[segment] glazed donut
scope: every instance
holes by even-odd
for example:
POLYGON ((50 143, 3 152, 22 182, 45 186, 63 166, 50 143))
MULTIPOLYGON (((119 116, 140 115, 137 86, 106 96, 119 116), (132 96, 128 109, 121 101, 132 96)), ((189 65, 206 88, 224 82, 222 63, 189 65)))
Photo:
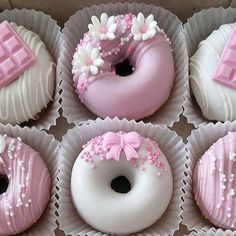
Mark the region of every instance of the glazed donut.
POLYGON ((133 119, 141 119, 152 114, 162 106, 168 98, 170 94, 174 79, 174 62, 169 40, 163 30, 158 27, 153 15, 149 15, 145 20, 143 13, 139 13, 137 17, 130 13, 125 15, 121 15, 108 17, 104 12, 101 16, 100 20, 95 16, 91 16, 92 24, 88 25, 89 30, 80 41, 73 56, 72 67, 74 86, 81 100, 92 112, 101 117, 115 117, 133 119), (119 75, 117 67, 123 67, 125 61, 132 66, 132 73, 125 76, 124 71, 119 75))
POLYGON ((219 29, 212 32, 205 40, 200 43, 196 52, 190 59, 190 80, 191 88, 195 97, 204 117, 210 120, 223 121, 229 120, 231 121, 236 120, 236 111, 235 107, 236 101, 236 86, 234 74, 235 67, 234 62, 235 58, 234 53, 235 48, 229 45, 231 39, 235 42, 236 27, 232 24, 225 25, 222 25, 219 29))
POLYGON ((194 196, 199 207, 204 217, 210 221, 213 224, 218 227, 226 229, 236 230, 236 167, 235 163, 236 159, 236 132, 229 132, 227 135, 221 138, 208 149, 198 162, 194 170, 193 183, 194 196))
POLYGON ((51 181, 50 175, 45 163, 37 152, 27 145, 23 143, 20 137, 16 138, 6 137, 7 135, 0 136, 0 236, 15 235, 20 233, 27 229, 39 219, 45 209, 50 197, 51 181))
POLYGON ((143 230, 151 225, 160 218, 165 211, 170 201, 172 194, 173 184, 172 173, 168 162, 164 155, 160 150, 156 142, 147 138, 142 137, 136 132, 131 132, 127 133, 121 132, 116 133, 108 132, 101 136, 96 137, 91 140, 84 146, 82 151, 77 158, 72 169, 71 182, 71 192, 74 205, 81 217, 90 225, 101 232, 118 235, 134 233, 143 230))
MULTIPOLYGON (((44 44, 41 40, 38 35, 26 29, 22 26, 18 26, 14 23, 11 23, 11 25, 35 57, 35 63, 24 71, 13 81, 7 85, 1 86, 1 77, 0 80, 0 123, 7 124, 7 123, 18 124, 31 120, 29 119, 35 120, 38 118, 38 114, 45 108, 46 108, 49 102, 53 100, 53 97, 55 85, 55 64, 51 56, 47 50, 44 44)), ((5 41, 0 43, 1 47, 0 48, 1 53, 0 60, 0 75, 2 75, 5 67, 3 63, 2 51, 6 50, 8 42, 13 38, 10 38, 5 41)), ((12 58, 14 58, 14 63, 19 63, 16 68, 20 67, 22 62, 21 58, 26 55, 18 54, 12 49, 6 53, 12 58)))

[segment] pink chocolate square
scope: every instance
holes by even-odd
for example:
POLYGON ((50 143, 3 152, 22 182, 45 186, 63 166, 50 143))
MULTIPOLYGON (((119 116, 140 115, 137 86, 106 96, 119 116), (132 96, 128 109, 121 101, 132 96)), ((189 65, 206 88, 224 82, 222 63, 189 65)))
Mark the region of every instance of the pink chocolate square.
POLYGON ((234 24, 232 31, 228 39, 220 58, 216 72, 214 77, 213 80, 223 85, 231 88, 236 89, 236 24, 234 24))
POLYGON ((12 27, 9 22, 5 21, 0 24, 0 88, 6 86, 18 78, 22 74, 30 67, 35 63, 35 57, 31 51, 22 39, 12 27))

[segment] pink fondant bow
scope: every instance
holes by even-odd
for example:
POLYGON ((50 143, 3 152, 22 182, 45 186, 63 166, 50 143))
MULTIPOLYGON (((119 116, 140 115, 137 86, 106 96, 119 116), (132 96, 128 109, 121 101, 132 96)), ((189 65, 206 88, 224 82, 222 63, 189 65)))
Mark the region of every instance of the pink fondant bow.
POLYGON ((135 149, 139 148, 141 143, 141 139, 140 135, 136 132, 132 132, 121 134, 123 133, 117 133, 109 132, 104 135, 104 145, 109 151, 106 156, 106 160, 113 159, 119 161, 121 151, 124 150, 127 160, 136 159, 138 158, 138 155, 135 149))

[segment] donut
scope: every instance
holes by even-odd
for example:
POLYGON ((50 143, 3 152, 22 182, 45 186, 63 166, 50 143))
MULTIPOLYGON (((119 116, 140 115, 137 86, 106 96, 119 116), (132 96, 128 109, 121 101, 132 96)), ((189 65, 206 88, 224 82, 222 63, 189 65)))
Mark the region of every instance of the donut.
POLYGON ((5 36, 0 37, 0 123, 7 124, 7 123, 16 124, 20 124, 27 121, 38 119, 40 111, 47 107, 48 103, 53 100, 53 97, 55 85, 55 64, 45 45, 41 40, 38 35, 26 29, 22 26, 18 26, 14 23, 9 24, 6 20, 4 23, 0 24, 0 35, 2 35, 7 29, 10 33, 5 36), (29 67, 23 68, 22 66, 27 59, 27 56, 33 56, 35 60, 29 67), (32 55, 21 53, 24 49, 28 49, 32 55), (22 69, 18 73, 16 72, 18 68, 22 69), (6 63, 11 63, 11 67, 6 63))
POLYGON ((222 25, 218 30, 213 31, 207 38, 200 43, 197 50, 190 60, 190 83, 192 91, 201 110, 203 116, 209 120, 218 121, 224 121, 228 120, 231 121, 236 120, 236 112, 235 108, 236 100, 236 78, 234 74, 235 68, 234 64, 235 56, 235 49, 233 46, 236 42, 236 29, 234 24, 222 25))
POLYGON ((109 16, 104 12, 99 19, 95 16, 91 16, 92 23, 88 25, 89 31, 85 33, 77 46, 73 56, 72 65, 73 82, 75 89, 81 101, 87 108, 98 116, 104 118, 108 116, 138 120, 151 115, 165 103, 169 96, 172 88, 175 75, 173 57, 169 39, 162 29, 159 28, 152 14, 145 18, 141 12, 136 16, 130 13, 123 15, 109 16))
POLYGON ((46 165, 40 156, 38 152, 37 152, 27 145, 23 143, 20 137, 12 138, 5 135, 0 135, 0 235, 2 236, 19 234, 27 229, 36 222, 43 213, 46 207, 50 197, 51 181, 50 175, 46 165))
POLYGON ((151 139, 140 136, 137 132, 130 132, 126 133, 121 131, 116 133, 112 132, 108 132, 92 139, 86 144, 74 163, 71 176, 71 194, 74 205, 80 216, 92 227, 104 233, 119 235, 126 235, 132 233, 138 232, 150 226, 160 218, 169 204, 172 195, 173 187, 173 181, 171 169, 166 158, 159 148, 157 143, 151 139))
POLYGON ((193 182, 193 189, 196 202, 203 216, 216 226, 225 229, 229 229, 236 230, 236 167, 235 163, 236 159, 236 132, 230 132, 222 138, 221 138, 210 147, 200 159, 194 169, 193 182))

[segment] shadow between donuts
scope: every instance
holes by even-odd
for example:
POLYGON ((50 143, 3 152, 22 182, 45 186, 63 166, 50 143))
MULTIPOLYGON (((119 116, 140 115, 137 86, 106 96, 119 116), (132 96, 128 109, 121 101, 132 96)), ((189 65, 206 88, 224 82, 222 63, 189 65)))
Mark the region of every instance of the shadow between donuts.
POLYGON ((6 175, 0 174, 0 195, 6 192, 9 184, 9 181, 6 175))

